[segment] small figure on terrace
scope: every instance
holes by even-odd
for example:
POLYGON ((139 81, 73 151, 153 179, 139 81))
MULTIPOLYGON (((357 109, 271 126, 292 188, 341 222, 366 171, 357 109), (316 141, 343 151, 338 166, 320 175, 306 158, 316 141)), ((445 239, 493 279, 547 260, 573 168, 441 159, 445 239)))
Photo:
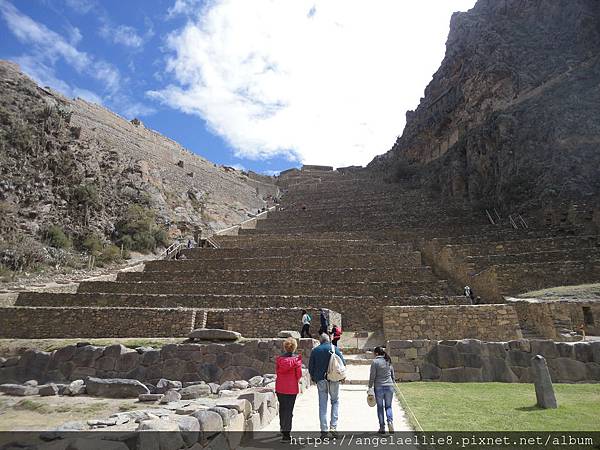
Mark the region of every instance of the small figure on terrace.
POLYGON ((312 338, 312 337, 310 333, 310 327, 312 319, 311 317, 306 310, 302 310, 302 322, 301 337, 304 338, 312 338))
POLYGON ((334 324, 331 331, 332 337, 332 344, 337 347, 342 334, 342 329, 336 325, 334 324))

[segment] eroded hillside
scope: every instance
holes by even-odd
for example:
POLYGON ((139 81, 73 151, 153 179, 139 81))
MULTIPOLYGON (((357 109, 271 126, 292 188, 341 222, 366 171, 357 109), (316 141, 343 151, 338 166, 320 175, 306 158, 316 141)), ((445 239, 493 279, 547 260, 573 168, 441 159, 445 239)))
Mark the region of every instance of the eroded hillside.
POLYGON ((134 222, 145 221, 139 229, 148 228, 148 234, 140 238, 168 242, 177 236, 195 236, 239 222, 266 205, 263 198, 277 190, 267 179, 216 165, 190 152, 175 142, 145 127, 137 120, 130 122, 103 108, 80 99, 70 100, 53 91, 38 86, 12 63, 0 61, 0 239, 5 249, 27 238, 46 244, 49 239, 62 232, 74 244, 81 243, 91 234, 106 242, 122 239, 128 224, 118 224, 128 218, 133 224, 132 238, 137 229, 134 222))

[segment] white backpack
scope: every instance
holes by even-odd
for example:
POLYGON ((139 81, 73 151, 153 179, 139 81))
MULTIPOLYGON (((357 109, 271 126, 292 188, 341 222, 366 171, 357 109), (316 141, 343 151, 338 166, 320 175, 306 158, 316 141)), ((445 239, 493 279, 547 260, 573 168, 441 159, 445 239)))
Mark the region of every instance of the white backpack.
POLYGON ((330 352, 330 358, 328 366, 327 375, 327 381, 333 381, 338 382, 344 380, 346 377, 346 368, 341 358, 336 353, 332 344, 330 352))

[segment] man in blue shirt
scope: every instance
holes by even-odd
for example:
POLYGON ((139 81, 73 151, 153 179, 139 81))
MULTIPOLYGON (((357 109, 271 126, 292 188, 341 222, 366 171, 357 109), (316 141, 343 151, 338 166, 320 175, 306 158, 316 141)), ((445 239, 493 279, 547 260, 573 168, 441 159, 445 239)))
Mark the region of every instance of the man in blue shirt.
POLYGON ((346 365, 344 358, 338 347, 331 344, 330 337, 326 334, 320 334, 320 345, 314 348, 311 353, 309 363, 309 371, 311 378, 317 385, 319 401, 319 409, 320 427, 322 436, 326 436, 328 431, 327 420, 327 410, 328 396, 331 400, 331 418, 329 431, 335 437, 337 434, 338 410, 339 406, 339 386, 340 382, 327 380, 327 373, 332 350, 341 358, 342 362, 346 365))

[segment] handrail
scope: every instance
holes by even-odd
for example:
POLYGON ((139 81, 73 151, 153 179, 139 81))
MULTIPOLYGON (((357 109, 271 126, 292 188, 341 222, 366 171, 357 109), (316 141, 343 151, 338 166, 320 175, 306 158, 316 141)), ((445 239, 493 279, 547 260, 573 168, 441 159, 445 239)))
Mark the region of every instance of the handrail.
POLYGON ((211 237, 207 237, 206 240, 213 248, 220 248, 220 245, 211 237))
POLYGON ((176 241, 168 247, 164 252, 159 255, 158 259, 172 259, 172 255, 174 254, 176 255, 184 245, 184 244, 185 243, 176 241))
POLYGON ((258 219, 262 219, 262 217, 267 215, 268 212, 273 211, 276 207, 277 206, 272 206, 267 209, 267 210, 262 212, 251 218, 241 222, 240 223, 221 230, 219 230, 213 233, 213 237, 215 235, 219 235, 228 231, 229 231, 233 230, 237 228, 241 228, 244 224, 251 222, 258 219))
POLYGON ((490 221, 492 225, 496 225, 496 224, 493 219, 491 215, 487 209, 485 211, 489 220, 490 221))

